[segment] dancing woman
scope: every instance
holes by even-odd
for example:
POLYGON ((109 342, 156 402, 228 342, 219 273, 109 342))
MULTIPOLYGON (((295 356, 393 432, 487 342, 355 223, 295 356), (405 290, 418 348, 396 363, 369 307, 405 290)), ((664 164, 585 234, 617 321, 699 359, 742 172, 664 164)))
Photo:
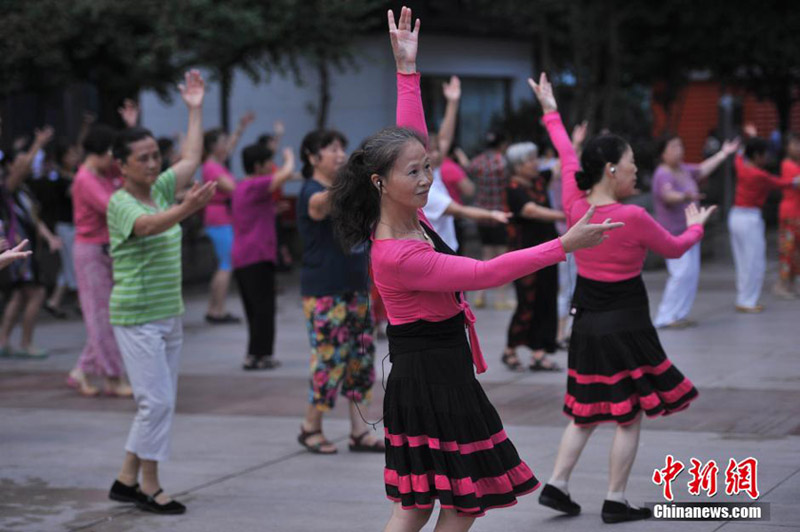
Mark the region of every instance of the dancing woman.
POLYGON ((384 478, 388 498, 396 503, 386 531, 417 531, 423 527, 431 515, 434 499, 439 499, 442 509, 435 531, 467 530, 488 509, 515 504, 517 496, 535 490, 539 483, 507 437, 499 417, 475 378, 472 363, 480 373, 486 370, 474 326, 474 317, 461 292, 497 286, 564 259, 566 252, 601 243, 604 232, 621 224, 589 225, 583 220, 561 239, 483 262, 455 255, 433 230, 421 213, 433 180, 427 148, 427 136, 416 64, 419 20, 412 32, 411 10, 403 7, 398 26, 389 11, 389 29, 398 72, 398 127, 389 127, 368 138, 346 163, 330 195, 336 232, 345 248, 372 240, 371 257, 376 285, 386 304, 390 323, 387 329, 392 365, 384 401, 384 420, 387 446, 384 478))
POLYGON ((162 491, 157 466, 169 456, 172 421, 177 393, 178 369, 183 336, 181 315, 184 311, 181 289, 181 222, 205 206, 216 191, 217 183, 195 184, 180 204, 175 204, 175 192, 186 188, 200 164, 202 151, 202 104, 204 97, 204 82, 198 71, 187 72, 185 85, 181 85, 181 96, 189 110, 189 125, 181 159, 161 174, 161 156, 157 142, 150 131, 137 127, 121 132, 115 142, 113 152, 125 179, 124 187, 112 195, 107 212, 114 283, 110 303, 110 320, 133 389, 137 410, 125 447, 126 453, 121 470, 109 493, 111 500, 136 503, 143 510, 159 514, 182 514, 187 508, 162 491), (137 482, 141 471, 141 488, 137 482))
POLYGON ((637 450, 643 410, 649 416, 667 415, 684 409, 697 395, 696 389, 666 357, 650 318, 647 293, 640 274, 648 248, 669 258, 679 257, 700 240, 704 233, 703 226, 715 208, 697 208, 693 203, 686 208, 687 230, 678 236, 671 235, 641 207, 621 204, 621 200, 633 194, 637 171, 631 146, 619 136, 608 134, 601 135, 585 143, 580 164, 557 111, 557 104, 546 75, 542 74, 539 84, 529 81, 544 111, 544 122, 561 161, 563 202, 568 224, 573 224, 593 209, 598 219, 613 218, 626 224, 624 228, 613 232, 603 247, 576 252, 578 279, 573 302, 574 325, 569 347, 567 391, 563 411, 572 419, 564 432, 551 479, 541 492, 540 503, 571 515, 579 514, 581 507, 570 498, 567 486, 570 475, 597 422, 613 422, 617 425, 610 456, 609 489, 602 510, 602 521, 609 523, 649 518, 650 509, 631 507, 623 495, 637 450))
MULTIPOLYGON (((675 135, 663 137, 659 143, 658 152, 661 158, 661 163, 655 172, 653 180, 653 195, 656 220, 673 235, 679 235, 686 230, 684 210, 689 204, 698 202, 703 196, 699 191, 699 184, 708 178, 727 158, 739 149, 739 140, 725 141, 719 151, 699 164, 688 164, 684 162, 684 148, 681 138, 675 135)), ((680 257, 666 260, 667 269, 669 273, 663 296, 654 321, 655 327, 683 328, 692 324, 687 318, 691 310, 697 291, 700 275, 700 247, 698 243, 680 257)))

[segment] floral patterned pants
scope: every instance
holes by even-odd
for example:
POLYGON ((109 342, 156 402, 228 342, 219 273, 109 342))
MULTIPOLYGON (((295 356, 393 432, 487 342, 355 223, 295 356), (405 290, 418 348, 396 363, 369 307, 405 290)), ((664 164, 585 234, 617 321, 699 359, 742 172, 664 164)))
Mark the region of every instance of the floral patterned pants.
POLYGON ((800 276, 800 218, 787 218, 780 220, 779 231, 779 274, 782 281, 792 281, 796 276, 800 276))
POLYGON ((341 384, 341 394, 359 403, 369 402, 371 395, 371 389, 375 379, 374 359, 375 351, 372 334, 373 324, 368 308, 369 294, 365 292, 352 292, 339 295, 302 298, 311 348, 309 401, 320 410, 329 410, 334 406, 337 390, 341 384))

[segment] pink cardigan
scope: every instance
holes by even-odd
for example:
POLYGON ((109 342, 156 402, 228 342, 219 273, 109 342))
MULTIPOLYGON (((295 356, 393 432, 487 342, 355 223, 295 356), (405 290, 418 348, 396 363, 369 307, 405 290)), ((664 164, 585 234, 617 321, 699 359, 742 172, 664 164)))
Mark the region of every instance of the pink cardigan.
MULTIPOLYGON (((648 249, 668 258, 678 258, 702 238, 704 231, 702 225, 692 225, 679 236, 674 236, 666 230, 641 207, 616 203, 598 207, 590 222, 601 223, 609 217, 615 222, 624 222, 626 226, 609 232, 609 237, 602 245, 576 251, 575 256, 579 275, 589 279, 606 282, 615 282, 637 277, 641 272, 648 249)), ((551 140, 559 154, 561 163, 563 204, 569 226, 579 220, 590 207, 585 192, 578 188, 574 175, 579 168, 578 158, 557 111, 544 114, 544 122, 551 140)))
MULTIPOLYGON (((428 244, 419 240, 382 239, 372 241, 371 257, 374 282, 384 302, 390 324, 397 325, 422 320, 435 322, 445 320, 463 311, 465 315, 474 362, 478 373, 483 373, 487 368, 474 326, 475 318, 462 292, 459 303, 455 293, 470 290, 478 290, 499 286, 566 259, 563 247, 557 239, 535 247, 507 253, 489 261, 481 261, 437 252, 428 244)), ((418 75, 397 74, 398 97, 397 125, 416 129, 427 138, 427 130, 422 106, 418 75)), ((430 226, 422 211, 417 211, 421 221, 430 226)))

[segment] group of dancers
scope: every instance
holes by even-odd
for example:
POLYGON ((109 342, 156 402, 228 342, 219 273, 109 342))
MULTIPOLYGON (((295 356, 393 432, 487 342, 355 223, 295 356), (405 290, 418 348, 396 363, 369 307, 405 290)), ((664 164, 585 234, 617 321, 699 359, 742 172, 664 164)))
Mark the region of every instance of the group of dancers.
MULTIPOLYGON (((571 259, 576 278, 568 311, 572 319, 564 412, 570 419, 562 437, 551 476, 538 497, 540 504, 574 517, 582 510, 569 491, 569 479, 597 423, 615 423, 602 520, 608 523, 647 519, 651 511, 628 503, 625 492, 638 447, 642 419, 685 410, 699 393, 662 350, 656 327, 685 327, 699 278, 699 243, 715 207, 698 207, 698 182, 740 149, 738 141, 726 142, 718 153, 697 166, 684 164, 680 138, 665 138, 654 184, 656 218, 623 200, 635 194, 637 168, 630 143, 609 132, 585 140, 585 123, 568 136, 548 76, 529 81, 558 160, 547 162, 558 188, 550 195, 535 144, 511 144, 505 154, 512 174, 501 206, 467 207, 455 198, 467 189, 444 179, 446 157, 451 153, 460 89, 457 77, 444 86, 447 110, 438 134, 427 131, 416 64, 420 24, 404 6, 397 21, 388 13, 389 34, 397 69, 397 123, 370 136, 348 157, 346 136, 329 128, 306 134, 299 151, 304 180, 297 204, 298 230, 303 243, 301 291, 311 353, 308 403, 297 440, 310 453, 335 454, 339 449, 324 436, 322 421, 340 394, 347 398, 351 424, 349 451, 385 454, 385 494, 394 505, 386 531, 419 531, 428 521, 437 498, 441 509, 435 531, 463 531, 490 509, 509 506, 542 484, 520 456, 476 377, 487 369, 466 291, 481 291, 515 282, 518 300, 501 361, 513 371, 521 367, 515 348, 528 345, 534 353, 531 370, 559 369, 544 356, 556 348, 558 267, 571 259), (369 276, 386 316, 391 365, 383 407, 384 438, 373 435, 360 410, 370 401, 376 370, 369 276), (455 218, 478 220, 486 233, 504 231, 511 250, 478 260, 458 255, 455 218), (666 256, 670 276, 654 325, 641 272, 648 250, 666 256)), ((250 330, 245 369, 273 369, 280 363, 272 357, 275 338, 276 193, 294 174, 294 156, 287 149, 280 169, 272 161, 276 140, 265 138, 241 151, 246 178, 237 182, 223 165, 252 117, 245 117, 230 138, 221 129, 203 133, 202 110, 206 87, 198 71, 189 71, 179 91, 190 116, 179 156, 166 162, 154 134, 134 124, 119 133, 97 125, 84 138, 85 159, 72 185, 76 232, 74 258, 88 338, 80 363, 70 374, 71 383, 88 396, 97 393, 85 375, 101 366, 110 393, 133 395, 138 407, 109 497, 157 514, 181 514, 187 508, 161 489, 158 465, 169 457, 182 339, 181 222, 202 209, 218 259, 207 316, 208 323, 236 322, 223 306, 231 275, 238 283, 250 330), (203 164, 203 183, 192 179, 203 164)), ((737 310, 758 313, 765 249, 760 209, 770 187, 788 190, 781 208, 781 291, 791 298, 793 277, 800 273, 798 203, 800 140, 792 139, 783 178, 763 171, 765 146, 754 137, 736 157, 737 195, 729 220, 737 274, 737 310)), ((30 258, 19 238, 0 257, 0 267, 30 258)))

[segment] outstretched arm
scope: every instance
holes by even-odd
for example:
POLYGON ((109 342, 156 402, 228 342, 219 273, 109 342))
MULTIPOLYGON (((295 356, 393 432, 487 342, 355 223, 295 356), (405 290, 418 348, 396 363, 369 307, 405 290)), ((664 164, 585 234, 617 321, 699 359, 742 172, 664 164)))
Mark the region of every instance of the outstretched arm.
POLYGON ((722 148, 716 153, 699 164, 699 169, 700 179, 707 177, 712 173, 731 155, 738 151, 740 144, 740 140, 737 138, 731 141, 727 140, 723 143, 722 148))
POLYGON ((13 161, 5 181, 5 185, 8 190, 13 191, 17 189, 22 183, 32 172, 32 163, 37 153, 52 139, 54 132, 53 128, 49 125, 40 130, 35 130, 34 140, 28 151, 20 154, 13 161))
POLYGON ((416 71, 416 60, 420 22, 417 18, 413 31, 411 26, 412 14, 410 8, 402 7, 399 24, 395 24, 394 14, 390 9, 388 13, 388 22, 390 38, 397 69, 397 101, 396 122, 397 126, 413 129, 423 135, 427 143, 428 132, 423 109, 419 80, 419 75, 416 71))
POLYGON ((202 108, 205 87, 203 78, 196 69, 185 73, 185 83, 178 86, 181 96, 189 111, 187 134, 182 147, 181 159, 171 167, 176 176, 176 190, 183 190, 188 186, 201 162, 203 149, 202 108))
POLYGON ((545 73, 542 73, 538 84, 531 79, 528 80, 534 92, 544 111, 544 121, 550 138, 559 155, 561 165, 562 187, 562 199, 565 212, 570 212, 572 204, 584 195, 578 188, 574 175, 580 167, 576 153, 570 138, 558 113, 556 100, 550 83, 545 73))
POLYGON ((487 289, 492 287, 499 286, 566 259, 565 251, 557 239, 535 247, 507 253, 489 261, 483 261, 435 252, 428 244, 421 242, 407 243, 408 249, 404 251, 397 261, 395 274, 399 283, 407 290, 446 292, 487 289))
POLYGON ((283 166, 275 173, 272 181, 270 184, 269 192, 271 193, 282 187, 282 185, 294 175, 295 162, 294 155, 290 147, 283 150, 283 166))
POLYGON ((244 132, 247 128, 255 119, 255 115, 251 110, 241 117, 237 129, 229 136, 226 148, 226 154, 225 159, 227 160, 234 152, 244 132))

